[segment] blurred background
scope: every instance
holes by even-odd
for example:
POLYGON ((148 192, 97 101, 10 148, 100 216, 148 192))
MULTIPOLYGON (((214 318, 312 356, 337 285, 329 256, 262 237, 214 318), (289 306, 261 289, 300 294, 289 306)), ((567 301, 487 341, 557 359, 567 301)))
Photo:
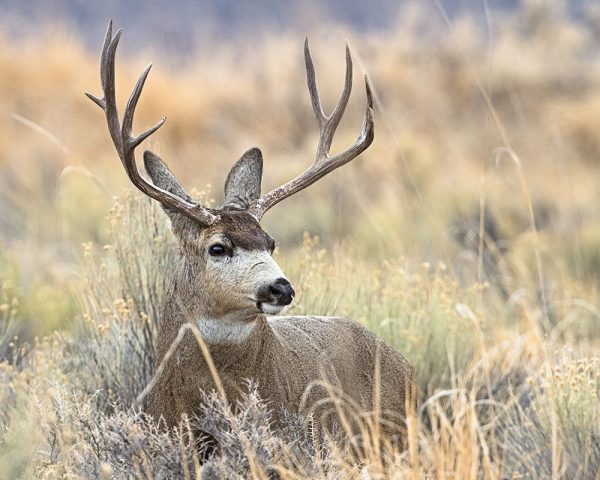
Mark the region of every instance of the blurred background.
POLYGON ((551 0, 355 1, 131 1, 29 0, 1 2, 0 9, 0 273, 4 290, 19 299, 20 337, 27 338, 70 327, 77 312, 77 286, 80 281, 81 243, 91 241, 99 247, 110 241, 107 217, 115 198, 130 187, 109 138, 103 114, 82 92, 100 93, 99 54, 108 19, 124 31, 117 57, 117 96, 122 107, 139 73, 149 61, 155 62, 138 108, 134 129, 141 131, 166 114, 167 124, 143 146, 159 153, 188 189, 196 188, 219 203, 228 169, 248 147, 261 147, 265 160, 264 190, 274 188, 301 172, 313 159, 318 135, 306 87, 302 48, 305 34, 309 37, 324 107, 333 108, 343 85, 344 43, 348 40, 354 59, 354 93, 333 145, 336 152, 353 143, 363 121, 365 98, 362 76, 368 72, 375 92, 375 141, 369 150, 353 162, 269 212, 263 225, 277 240, 283 257, 301 245, 303 232, 321 236, 321 245, 374 263, 401 257, 414 266, 442 263, 462 285, 486 284, 503 306, 526 294, 548 323, 564 319, 560 307, 577 299, 589 307, 568 314, 597 320, 600 261, 600 62, 600 2, 551 0))

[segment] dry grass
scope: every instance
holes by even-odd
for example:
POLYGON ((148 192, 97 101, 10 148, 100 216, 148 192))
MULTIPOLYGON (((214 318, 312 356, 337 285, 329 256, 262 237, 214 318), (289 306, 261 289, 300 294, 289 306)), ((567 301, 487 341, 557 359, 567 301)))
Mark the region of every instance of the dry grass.
MULTIPOLYGON (((419 388, 418 408, 408 417, 409 449, 402 453, 379 441, 375 430, 366 424, 358 462, 339 443, 314 438, 310 420, 291 415, 285 431, 271 431, 268 411, 251 386, 242 405, 232 411, 213 396, 190 423, 198 422, 220 440, 221 449, 209 457, 191 436, 188 423, 169 435, 146 422, 135 401, 154 369, 153 340, 166 276, 173 259, 173 241, 159 207, 128 192, 115 202, 113 197, 126 183, 98 111, 81 94, 98 89, 97 60, 72 41, 57 38, 8 46, 0 51, 0 282, 0 469, 7 478, 490 478, 600 478, 600 281, 600 200, 598 186, 600 107, 600 79, 595 60, 599 32, 592 13, 577 23, 567 20, 558 2, 527 2, 514 16, 493 15, 493 35, 487 44, 469 20, 456 20, 451 33, 443 21, 424 17, 417 8, 385 36, 348 33, 359 63, 367 67, 377 93, 375 145, 360 158, 274 211, 265 220, 265 227, 279 241, 278 260, 299 291, 293 312, 344 315, 366 324, 414 362, 419 388)), ((157 60, 139 109, 139 129, 166 113, 169 119, 153 144, 187 185, 220 185, 231 162, 256 142, 266 155, 266 188, 297 174, 312 158, 316 134, 302 77, 301 39, 282 34, 250 49, 226 47, 192 59, 182 72, 166 71, 157 60)), ((342 73, 341 31, 325 37, 316 32, 311 39, 324 102, 336 96, 342 73)), ((338 136, 338 147, 354 140, 364 107, 358 87, 338 136)), ((128 91, 143 60, 119 57, 119 94, 128 91)))

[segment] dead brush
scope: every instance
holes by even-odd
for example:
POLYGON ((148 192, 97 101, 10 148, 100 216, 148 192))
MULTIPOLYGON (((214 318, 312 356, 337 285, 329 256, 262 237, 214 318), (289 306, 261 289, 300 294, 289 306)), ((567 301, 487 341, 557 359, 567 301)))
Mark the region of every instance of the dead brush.
POLYGON ((548 355, 534 333, 526 330, 520 338, 507 334, 501 343, 499 331, 489 338, 484 312, 470 307, 479 291, 464 291, 442 272, 423 267, 415 272, 391 262, 381 271, 355 261, 351 268, 325 254, 311 267, 310 288, 303 290, 309 304, 329 306, 332 300, 318 300, 321 282, 331 282, 331 269, 343 272, 353 303, 344 303, 356 312, 366 307, 362 301, 370 295, 386 300, 368 305, 371 312, 386 311, 394 326, 392 331, 388 322, 373 328, 410 346, 418 359, 419 340, 435 330, 440 321, 458 322, 438 336, 436 342, 449 341, 465 322, 479 325, 478 336, 470 340, 468 355, 455 357, 446 349, 450 372, 442 374, 439 366, 423 352, 420 362, 432 362, 420 372, 419 384, 430 389, 426 371, 438 372, 442 387, 421 393, 421 406, 407 413, 408 450, 402 451, 382 438, 376 421, 362 411, 361 440, 339 441, 347 433, 340 424, 338 437, 324 438, 314 426, 314 419, 281 412, 282 428, 272 428, 272 412, 252 385, 232 410, 217 394, 207 396, 203 410, 168 433, 149 422, 134 401, 150 379, 148 349, 154 331, 140 312, 151 291, 160 296, 163 288, 152 264, 169 258, 169 245, 155 239, 167 228, 158 220, 160 212, 145 200, 127 196, 113 213, 113 242, 110 248, 96 250, 86 246, 83 264, 88 275, 95 274, 96 283, 81 282, 82 310, 87 314, 75 336, 58 334, 35 342, 19 365, 0 363, 0 467, 12 477, 27 476, 48 479, 69 477, 98 478, 381 478, 422 479, 449 476, 456 478, 551 478, 553 474, 585 479, 598 469, 598 413, 599 366, 597 358, 566 354, 558 358, 548 355), (370 290, 352 291, 355 282, 367 274, 376 279, 370 290), (195 436, 198 426, 218 440, 218 448, 207 449, 206 439, 195 436), (144 282, 127 281, 138 275, 141 271, 144 282), (135 253, 129 238, 138 236, 135 253), (393 293, 406 288, 411 296, 393 293), (410 307, 415 314, 400 314, 410 307), (155 225, 149 234, 146 224, 155 225))
POLYGON ((565 354, 560 358, 546 363, 537 374, 528 379, 531 388, 526 401, 515 405, 502 420, 504 462, 506 475, 524 478, 553 478, 560 477, 578 479, 597 478, 600 471, 600 357, 585 357, 574 359, 572 354, 565 354))
POLYGON ((116 201, 108 218, 113 242, 104 246, 101 256, 94 253, 92 244, 83 244, 84 275, 80 295, 82 311, 77 340, 71 343, 73 351, 69 359, 69 371, 81 368, 83 362, 91 375, 78 377, 81 389, 92 395, 102 405, 110 406, 114 402, 131 405, 139 393, 150 380, 154 366, 154 340, 158 318, 157 306, 161 303, 164 290, 163 276, 173 265, 173 246, 167 224, 157 214, 157 207, 144 198, 127 196, 123 201, 116 201))
MULTIPOLYGON (((597 8, 586 8, 576 23, 564 15, 565 1, 525 2, 514 15, 488 17, 494 34, 481 43, 470 22, 453 22, 453 45, 444 25, 416 8, 383 41, 375 35, 359 35, 366 64, 373 75, 379 132, 370 157, 331 189, 318 187, 284 221, 270 224, 291 251, 310 215, 324 242, 321 247, 307 234, 305 251, 277 256, 299 282, 297 312, 353 316, 403 352, 416 364, 421 408, 407 414, 408 450, 388 449, 366 421, 357 463, 342 444, 320 438, 310 419, 282 413, 282 429, 271 429, 269 409, 250 392, 237 411, 222 409, 217 398, 202 416, 166 434, 147 423, 139 409, 131 407, 153 367, 152 338, 164 287, 158 277, 173 262, 166 227, 149 201, 127 196, 111 214, 112 230, 107 237, 99 226, 119 178, 103 167, 115 159, 94 111, 82 102, 80 93, 96 75, 97 62, 73 42, 56 40, 7 46, 0 51, 3 101, 0 218, 1 231, 0 276, 4 287, 10 280, 21 303, 13 314, 12 292, 0 301, 0 469, 5 478, 293 478, 466 478, 597 479, 599 467, 598 372, 598 210, 597 165, 598 83, 592 65, 598 46, 597 8), (75 308, 65 299, 65 284, 80 290, 76 331, 38 339, 27 349, 13 339, 15 323, 33 334, 68 325, 75 308), (512 149, 520 154, 519 173, 511 162, 489 169, 484 183, 481 178, 482 163, 489 167, 500 138, 488 120, 494 111, 512 149), (471 227, 475 241, 468 249, 449 234, 457 211, 473 212, 480 214, 471 227), (196 420, 221 439, 225 455, 198 450, 190 433, 196 420), (100 195, 89 179, 65 174, 81 166, 95 173, 107 170, 100 195), (483 233, 492 235, 484 215, 492 212, 504 239, 495 253, 483 233), (354 222, 342 231, 353 239, 337 247, 336 219, 355 209, 354 222), (81 268, 72 262, 74 245, 90 238, 99 239, 87 252, 81 268), (574 347, 565 359, 549 353, 548 342, 574 347), (57 142, 32 130, 29 119, 49 130, 57 142), (423 26, 435 33, 438 43, 422 41, 423 26), (524 199, 515 180, 527 180, 530 198, 524 199), (47 270, 71 272, 63 283, 47 270), (540 237, 532 234, 532 213, 540 237), (482 89, 494 106, 481 100, 482 89)), ((155 145, 178 156, 176 170, 194 175, 200 157, 212 182, 223 169, 219 159, 233 156, 248 141, 245 136, 231 142, 232 131, 261 136, 277 167, 266 173, 271 185, 301 170, 300 159, 311 155, 312 119, 297 96, 303 72, 280 59, 292 55, 295 34, 280 34, 246 48, 253 53, 233 58, 218 48, 183 72, 154 71, 153 93, 139 112, 140 127, 168 110, 170 126, 155 145), (274 106, 258 100, 268 90, 274 106), (257 54, 267 70, 256 72, 257 54)), ((135 81, 133 64, 125 65, 117 87, 122 93, 135 81)), ((340 124, 340 139, 352 141, 354 121, 340 124)), ((334 80, 339 63, 318 68, 334 80)), ((363 111, 351 105, 347 113, 358 121, 363 111)), ((328 95, 336 82, 322 85, 328 95)))

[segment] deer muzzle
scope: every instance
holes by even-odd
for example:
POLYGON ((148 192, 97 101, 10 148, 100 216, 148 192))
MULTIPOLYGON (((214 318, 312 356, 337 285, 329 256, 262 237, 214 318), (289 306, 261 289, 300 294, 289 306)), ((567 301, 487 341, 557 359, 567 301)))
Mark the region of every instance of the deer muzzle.
POLYGON ((292 303, 295 296, 295 292, 291 284, 287 279, 280 277, 273 282, 263 286, 259 290, 257 296, 257 306, 263 313, 272 314, 278 313, 286 306, 292 303))

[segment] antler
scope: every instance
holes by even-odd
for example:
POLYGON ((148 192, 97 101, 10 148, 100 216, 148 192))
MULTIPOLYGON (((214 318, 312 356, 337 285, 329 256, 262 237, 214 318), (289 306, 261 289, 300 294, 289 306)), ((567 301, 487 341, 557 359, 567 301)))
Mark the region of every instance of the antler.
POLYGON ((367 105, 365 117, 362 128, 354 144, 342 152, 332 157, 328 156, 335 132, 343 115, 349 99, 352 87, 352 61, 348 45, 346 45, 346 69, 345 84, 341 97, 331 115, 327 117, 323 112, 316 83, 314 67, 306 38, 304 48, 308 87, 312 105, 316 118, 320 133, 315 160, 304 173, 283 185, 262 196, 256 200, 249 210, 251 214, 260 220, 264 213, 276 204, 312 184, 335 169, 349 162, 369 147, 374 138, 373 107, 372 95, 368 78, 365 74, 367 105))
POLYGON ((98 98, 88 93, 85 94, 105 112, 110 135, 123 165, 131 182, 146 195, 160 202, 164 205, 191 218, 205 225, 213 224, 217 217, 201 205, 189 202, 175 195, 152 184, 142 177, 138 170, 135 158, 135 148, 164 124, 166 117, 164 117, 155 125, 137 136, 132 136, 132 126, 135 109, 145 82, 151 68, 152 64, 149 64, 140 76, 128 100, 121 126, 116 104, 115 87, 115 58, 117 46, 121 35, 121 29, 112 37, 112 20, 110 20, 104 41, 101 58, 100 73, 103 98, 98 98))

